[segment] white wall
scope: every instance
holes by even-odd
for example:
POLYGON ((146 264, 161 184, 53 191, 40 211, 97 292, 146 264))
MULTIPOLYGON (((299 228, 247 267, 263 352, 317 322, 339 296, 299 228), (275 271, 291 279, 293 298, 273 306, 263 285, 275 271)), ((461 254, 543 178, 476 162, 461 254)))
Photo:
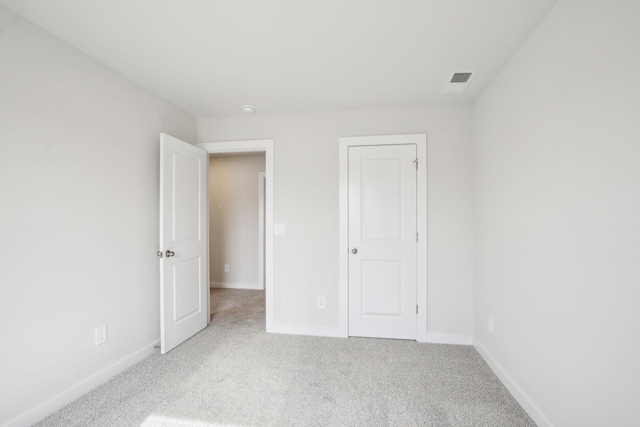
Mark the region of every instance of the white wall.
POLYGON ((67 401, 83 388, 72 388, 95 374, 84 386, 103 379, 150 351, 159 337, 158 261, 155 254, 158 242, 158 143, 160 131, 193 141, 195 134, 195 120, 43 31, 12 16, 6 9, 0 7, 0 189, 2 195, 0 218, 2 288, 0 302, 0 426, 14 419, 13 425, 29 425, 67 401), (108 343, 94 347, 94 327, 107 324, 108 343), (60 393, 64 393, 43 406, 35 408, 60 393))
POLYGON ((202 119, 198 120, 198 142, 212 141, 273 138, 275 147, 274 195, 275 223, 286 223, 288 235, 274 237, 274 323, 299 327, 337 329, 339 320, 338 297, 338 138, 345 136, 408 133, 427 133, 428 155, 428 333, 453 335, 457 339, 468 339, 472 332, 472 273, 471 118, 469 106, 444 106, 352 111, 325 113, 202 119), (318 294, 326 297, 326 309, 320 310, 315 307, 318 294))
POLYGON ((259 278, 259 173, 265 171, 265 154, 259 154, 216 157, 211 157, 209 165, 210 239, 210 267, 212 287, 263 289, 259 278), (224 271, 224 264, 229 264, 229 273, 224 271))
POLYGON ((540 425, 573 426, 638 426, 637 398, 640 381, 640 239, 640 52, 640 1, 561 0, 500 73, 474 106, 474 159, 477 200, 477 280, 475 288, 475 326, 474 341, 540 425), (487 319, 491 314, 495 320, 493 335, 487 331, 487 319))

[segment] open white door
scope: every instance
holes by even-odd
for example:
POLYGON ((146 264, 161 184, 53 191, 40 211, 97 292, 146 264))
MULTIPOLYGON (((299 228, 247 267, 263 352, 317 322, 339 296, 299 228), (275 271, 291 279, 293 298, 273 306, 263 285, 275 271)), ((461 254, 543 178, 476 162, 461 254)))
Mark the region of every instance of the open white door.
POLYGON ((165 134, 161 134, 160 143, 160 250, 158 254, 160 260, 161 354, 166 353, 203 329, 207 326, 209 298, 208 257, 207 179, 208 169, 208 153, 200 148, 165 134))

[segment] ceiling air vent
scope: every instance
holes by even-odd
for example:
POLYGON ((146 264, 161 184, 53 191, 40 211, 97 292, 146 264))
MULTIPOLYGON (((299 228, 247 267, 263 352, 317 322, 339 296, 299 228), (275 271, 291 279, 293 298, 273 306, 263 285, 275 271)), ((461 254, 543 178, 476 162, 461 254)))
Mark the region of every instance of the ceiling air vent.
POLYGON ((457 71, 451 73, 448 79, 443 88, 443 93, 463 93, 472 79, 475 74, 475 71, 467 71, 461 72, 457 71))

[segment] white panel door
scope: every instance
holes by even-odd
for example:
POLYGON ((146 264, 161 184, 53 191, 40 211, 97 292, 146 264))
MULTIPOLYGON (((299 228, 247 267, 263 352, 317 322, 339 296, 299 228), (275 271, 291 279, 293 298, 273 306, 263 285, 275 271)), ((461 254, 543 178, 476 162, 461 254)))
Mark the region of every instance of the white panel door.
POLYGON ((208 152, 166 134, 161 134, 160 147, 160 253, 160 300, 161 322, 161 354, 166 353, 206 327, 208 322, 209 287, 208 268, 208 239, 207 196, 208 152))
POLYGON ((416 339, 416 271, 417 267, 416 218, 416 145, 382 145, 372 146, 349 147, 348 193, 349 215, 349 336, 407 339, 416 339))

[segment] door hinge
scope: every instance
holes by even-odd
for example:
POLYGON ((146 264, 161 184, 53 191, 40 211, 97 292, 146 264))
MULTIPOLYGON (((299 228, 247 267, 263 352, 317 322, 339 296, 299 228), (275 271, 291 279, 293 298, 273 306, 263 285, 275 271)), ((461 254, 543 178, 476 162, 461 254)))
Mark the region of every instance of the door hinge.
POLYGON ((420 241, 419 240, 419 236, 417 232, 416 234, 416 242, 420 241))
POLYGON ((419 312, 419 307, 420 306, 416 305, 416 314, 420 313, 419 312))
POLYGON ((416 170, 418 170, 418 160, 417 158, 412 162, 415 163, 416 167, 416 170))

